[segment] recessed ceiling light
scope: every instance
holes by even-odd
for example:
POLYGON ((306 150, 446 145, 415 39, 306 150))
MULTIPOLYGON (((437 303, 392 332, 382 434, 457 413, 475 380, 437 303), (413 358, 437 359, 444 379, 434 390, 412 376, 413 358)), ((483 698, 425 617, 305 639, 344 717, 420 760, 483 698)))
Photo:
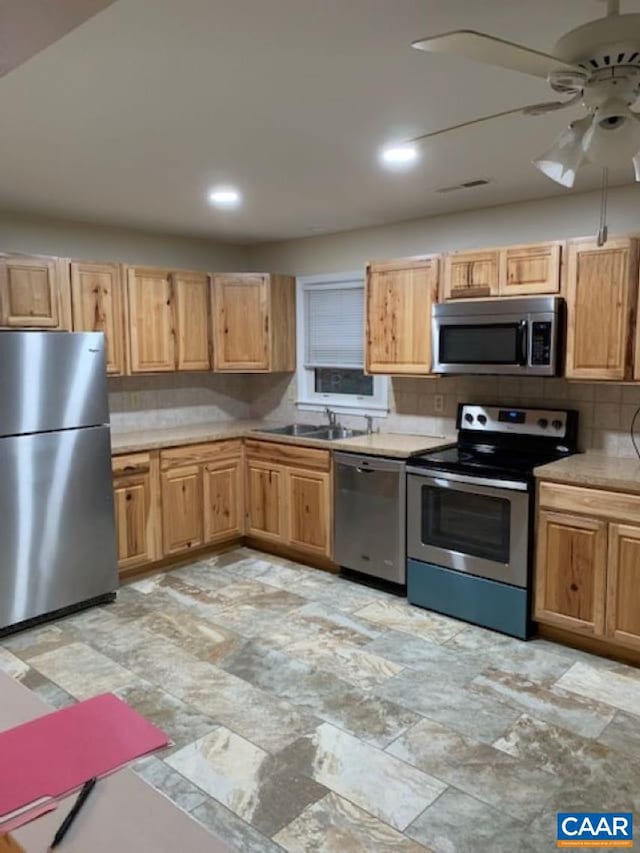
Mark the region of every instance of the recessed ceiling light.
POLYGON ((218 187, 210 190, 208 197, 211 204, 217 207, 224 208, 230 208, 238 206, 241 201, 241 195, 239 191, 232 187, 218 187))
POLYGON ((384 148, 381 153, 382 162, 386 165, 393 168, 403 167, 407 167, 414 164, 418 158, 418 150, 415 145, 406 144, 404 145, 394 145, 384 148))

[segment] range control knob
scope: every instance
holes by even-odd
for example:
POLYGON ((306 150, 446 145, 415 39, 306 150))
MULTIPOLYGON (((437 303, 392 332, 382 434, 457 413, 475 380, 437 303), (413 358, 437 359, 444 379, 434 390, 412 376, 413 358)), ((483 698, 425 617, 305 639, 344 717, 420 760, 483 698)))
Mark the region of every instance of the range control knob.
POLYGON ((465 415, 465 419, 468 423, 472 424, 474 420, 474 416, 470 413, 466 413, 465 415))
POLYGON ((563 426, 563 422, 560 419, 556 419, 552 421, 552 427, 556 430, 561 430, 563 426))
POLYGON ((482 414, 478 414, 478 422, 483 426, 487 423, 487 419, 486 415, 482 414))
POLYGON ((547 418, 540 418, 537 423, 540 428, 545 429, 547 428, 549 423, 547 418))

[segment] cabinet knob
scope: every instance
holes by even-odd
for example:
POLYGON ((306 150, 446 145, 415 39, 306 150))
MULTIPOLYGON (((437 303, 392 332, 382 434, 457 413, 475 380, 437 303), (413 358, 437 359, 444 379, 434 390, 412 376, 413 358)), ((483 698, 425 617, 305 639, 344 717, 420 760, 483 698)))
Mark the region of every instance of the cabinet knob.
POLYGON ((577 584, 573 583, 570 586, 571 591, 578 591, 579 588, 577 584))

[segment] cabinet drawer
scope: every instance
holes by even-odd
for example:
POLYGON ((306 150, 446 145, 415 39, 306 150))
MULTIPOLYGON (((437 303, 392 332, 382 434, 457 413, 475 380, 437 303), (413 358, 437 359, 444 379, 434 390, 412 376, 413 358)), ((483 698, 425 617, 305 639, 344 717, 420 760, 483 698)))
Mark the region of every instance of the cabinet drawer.
POLYGON ((112 469, 114 476, 123 475, 144 473, 150 470, 151 457, 149 453, 144 452, 140 453, 126 454, 112 457, 112 469))
POLYGON ((329 471, 331 462, 330 451, 268 441, 248 439, 245 443, 247 455, 249 459, 296 467, 308 468, 325 471, 329 471))
POLYGON ((539 489, 539 506, 548 509, 580 513, 620 522, 631 522, 637 524, 640 520, 640 495, 635 495, 597 489, 590 489, 561 484, 541 482, 539 489))
POLYGON ((232 439, 178 447, 161 451, 161 467, 163 471, 171 468, 217 461, 225 458, 236 457, 242 455, 242 439, 232 439))

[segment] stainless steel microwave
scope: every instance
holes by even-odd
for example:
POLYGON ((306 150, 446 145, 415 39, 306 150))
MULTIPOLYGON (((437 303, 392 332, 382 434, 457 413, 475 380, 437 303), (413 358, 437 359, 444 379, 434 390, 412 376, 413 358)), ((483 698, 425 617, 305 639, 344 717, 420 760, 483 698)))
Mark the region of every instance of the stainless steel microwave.
POLYGON ((562 297, 537 296, 532 297, 454 302, 434 305, 432 318, 434 372, 446 374, 482 374, 556 376, 561 372, 565 321, 565 305, 562 297))

